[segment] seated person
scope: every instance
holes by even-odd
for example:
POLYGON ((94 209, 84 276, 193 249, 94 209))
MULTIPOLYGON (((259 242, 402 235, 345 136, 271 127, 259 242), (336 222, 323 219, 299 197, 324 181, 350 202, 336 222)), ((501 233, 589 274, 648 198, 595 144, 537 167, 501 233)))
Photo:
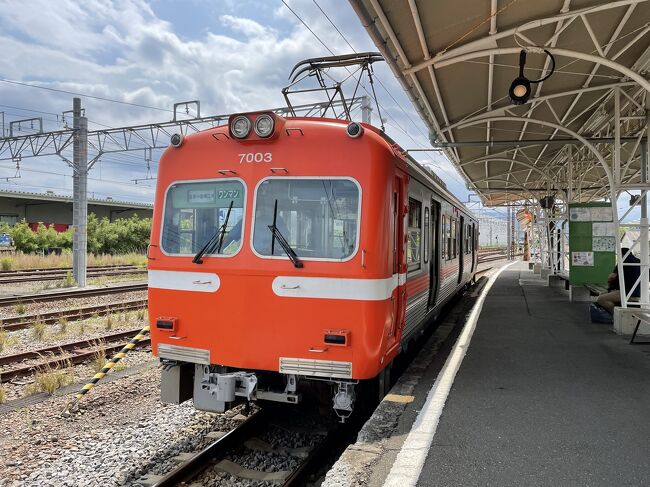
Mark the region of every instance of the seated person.
MULTIPOLYGON (((608 278, 608 292, 598 296, 596 303, 604 308, 612 315, 615 307, 621 305, 621 296, 618 269, 616 265, 608 278)), ((639 277, 640 273, 640 266, 624 266, 624 280, 626 291, 628 293, 639 277)), ((631 253, 625 258, 624 263, 640 263, 640 260, 631 253)), ((631 297, 640 297, 640 286, 637 286, 631 297)), ((622 256, 629 252, 629 248, 621 248, 622 256)))

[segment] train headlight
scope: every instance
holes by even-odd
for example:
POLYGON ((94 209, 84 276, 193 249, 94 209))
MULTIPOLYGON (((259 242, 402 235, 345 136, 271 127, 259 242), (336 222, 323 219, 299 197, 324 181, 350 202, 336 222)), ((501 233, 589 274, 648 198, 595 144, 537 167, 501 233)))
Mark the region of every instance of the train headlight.
POLYGON ((172 135, 170 139, 170 143, 173 147, 177 148, 181 146, 184 140, 184 138, 183 134, 180 134, 176 133, 172 135))
POLYGON ((348 124, 347 128, 347 132, 348 136, 352 138, 356 138, 360 137, 363 133, 363 128, 360 124, 355 122, 352 122, 348 124))
POLYGON ((272 117, 266 114, 258 115, 254 125, 254 130, 257 135, 262 138, 266 138, 273 134, 274 127, 275 123, 272 117))
POLYGON ((251 123, 249 119, 245 116, 242 115, 235 118, 231 123, 230 129, 233 136, 239 139, 243 139, 247 137, 250 133, 251 129, 251 123))

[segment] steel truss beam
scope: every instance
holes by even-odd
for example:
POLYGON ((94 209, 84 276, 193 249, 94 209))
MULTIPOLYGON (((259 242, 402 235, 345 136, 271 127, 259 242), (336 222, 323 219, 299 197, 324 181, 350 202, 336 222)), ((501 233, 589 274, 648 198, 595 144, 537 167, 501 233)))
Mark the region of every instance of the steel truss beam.
MULTIPOLYGON (((100 154, 138 150, 166 148, 169 144, 169 138, 175 133, 189 134, 221 125, 228 120, 229 114, 157 123, 88 131, 88 148, 96 155, 89 161, 89 170, 100 154)), ((14 137, 0 138, 0 160, 19 160, 25 158, 57 155, 69 162, 66 151, 71 150, 73 145, 75 129, 69 129, 14 137)), ((327 103, 318 103, 297 106, 293 108, 303 116, 312 116, 320 110, 324 109, 327 103)), ((351 110, 362 105, 362 96, 353 100, 346 100, 351 110)), ((286 115, 290 113, 288 107, 282 107, 269 110, 280 115, 286 115)))

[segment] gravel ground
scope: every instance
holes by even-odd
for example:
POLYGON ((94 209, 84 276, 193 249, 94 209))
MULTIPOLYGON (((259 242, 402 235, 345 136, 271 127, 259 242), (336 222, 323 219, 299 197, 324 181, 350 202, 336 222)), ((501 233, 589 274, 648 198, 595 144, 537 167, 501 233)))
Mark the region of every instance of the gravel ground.
POLYGON ((35 340, 33 330, 29 328, 6 333, 6 344, 0 352, 0 356, 10 355, 53 346, 78 340, 98 338, 108 333, 145 326, 147 315, 137 311, 127 312, 110 315, 110 330, 106 329, 109 323, 108 316, 100 316, 79 321, 71 321, 67 323, 64 330, 60 324, 46 325, 45 335, 39 340, 35 340))
POLYGON ((190 402, 179 406, 161 405, 158 398, 159 371, 152 368, 139 377, 129 377, 94 388, 82 402, 82 412, 68 419, 62 418, 60 414, 68 398, 55 398, 27 409, 0 416, 0 430, 7 432, 0 437, 0 450, 5 453, 0 459, 0 486, 79 486, 83 487, 133 485, 141 475, 170 468, 174 463, 169 460, 180 452, 195 450, 204 440, 204 435, 210 431, 230 431, 238 421, 232 418, 239 412, 235 410, 223 415, 195 411, 190 402))

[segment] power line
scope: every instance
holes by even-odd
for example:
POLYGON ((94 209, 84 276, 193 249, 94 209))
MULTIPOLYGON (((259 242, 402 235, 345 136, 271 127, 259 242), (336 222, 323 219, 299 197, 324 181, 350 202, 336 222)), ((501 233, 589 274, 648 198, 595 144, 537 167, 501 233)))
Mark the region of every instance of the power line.
POLYGON ((77 96, 114 103, 130 106, 155 110, 173 113, 173 110, 156 107, 134 103, 103 97, 65 90, 22 82, 0 78, 0 82, 16 85, 40 89, 77 96))

